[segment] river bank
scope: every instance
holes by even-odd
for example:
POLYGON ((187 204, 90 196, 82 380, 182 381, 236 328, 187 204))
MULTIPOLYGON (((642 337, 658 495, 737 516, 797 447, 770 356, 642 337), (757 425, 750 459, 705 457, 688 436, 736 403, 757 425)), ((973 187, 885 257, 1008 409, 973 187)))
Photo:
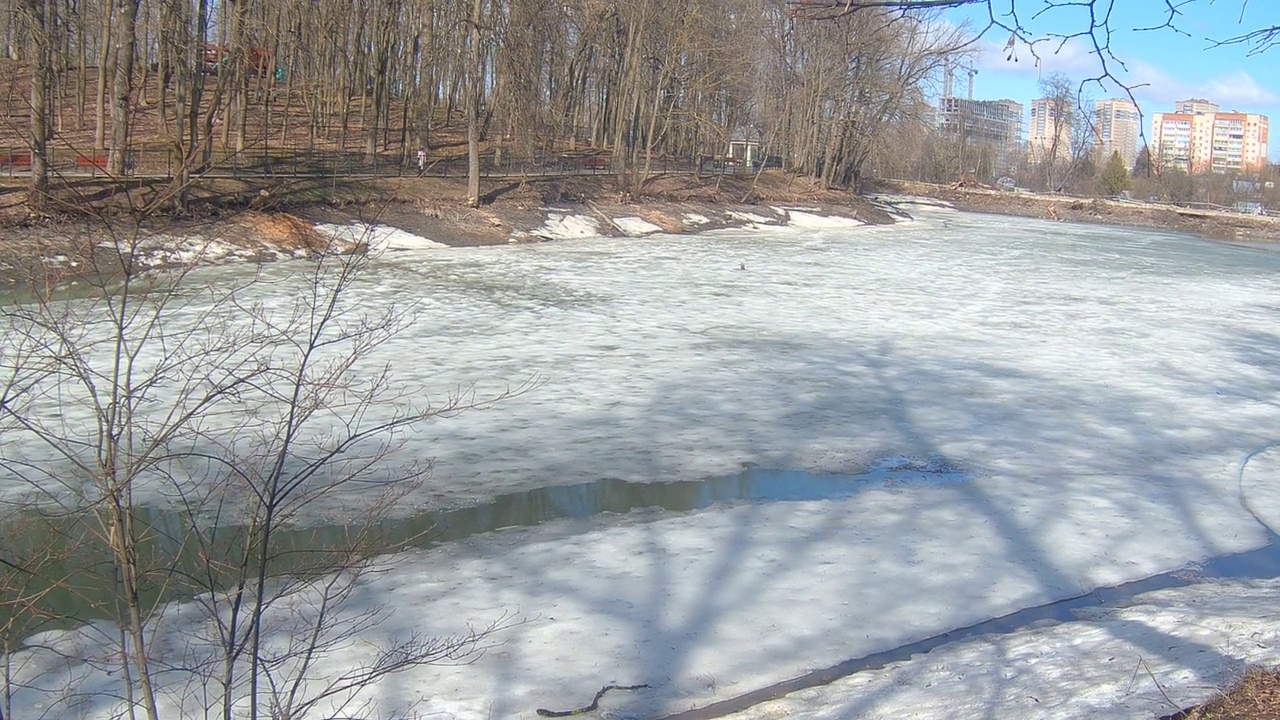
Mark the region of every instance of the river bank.
POLYGON ((479 246, 596 236, 644 236, 660 232, 680 234, 735 227, 795 224, 885 224, 893 222, 892 209, 847 192, 821 189, 814 181, 771 171, 755 176, 660 176, 648 182, 642 200, 618 190, 614 176, 580 176, 485 182, 482 208, 466 208, 463 178, 373 178, 330 182, 311 180, 212 180, 193 190, 189 211, 181 216, 137 212, 138 208, 161 207, 166 187, 141 185, 91 203, 102 191, 85 184, 63 189, 50 214, 33 218, 21 202, 23 194, 12 187, 0 194, 0 287, 16 288, 46 286, 118 273, 122 262, 155 268, 200 262, 271 261, 388 242, 391 249, 424 245, 479 246))
POLYGON ((1247 243, 1265 243, 1280 242, 1280 218, 1206 209, 1188 208, 1162 203, 1148 203, 1097 198, 1080 198, 988 189, 980 187, 962 187, 903 181, 892 181, 881 184, 886 191, 944 201, 963 211, 1115 226, 1125 226, 1168 230, 1195 235, 1212 240, 1247 243))
MULTIPOLYGON (((179 217, 163 212, 168 186, 143 182, 122 191, 91 180, 69 183, 57 192, 50 213, 36 217, 27 212, 19 185, 0 186, 0 286, 19 290, 119 274, 122 262, 156 268, 201 262, 272 261, 378 244, 395 249, 427 245, 475 246, 599 236, 644 236, 660 232, 680 234, 746 226, 793 225, 820 227, 843 223, 885 224, 894 222, 895 209, 863 195, 822 188, 814 181, 768 170, 758 175, 658 176, 646 184, 642 199, 620 190, 613 175, 526 178, 486 181, 481 208, 466 208, 463 178, 275 179, 212 179, 192 188, 190 209, 179 217)), ((1082 199, 896 181, 877 184, 873 191, 939 200, 963 211, 1096 224, 1171 230, 1220 241, 1248 243, 1280 243, 1280 218, 1097 199, 1082 199)))

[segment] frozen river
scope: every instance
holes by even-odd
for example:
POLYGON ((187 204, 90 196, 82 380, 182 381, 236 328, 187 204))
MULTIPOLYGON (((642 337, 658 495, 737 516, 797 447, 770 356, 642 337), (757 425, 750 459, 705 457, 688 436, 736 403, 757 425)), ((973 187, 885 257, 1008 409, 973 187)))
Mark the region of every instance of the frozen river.
MULTIPOLYGON (((884 455, 939 456, 979 476, 1015 476, 1018 497, 1070 492, 1079 478, 1118 483, 1125 477, 1149 479, 1136 502, 1153 503, 1209 549, 1220 539, 1216 523, 1239 520, 1223 484, 1242 453, 1269 439, 1278 413, 1272 399, 1280 379, 1270 371, 1276 350, 1279 256, 1174 235, 926 211, 915 224, 855 229, 728 231, 701 236, 576 240, 523 246, 389 253, 356 291, 362 308, 421 299, 422 315, 408 331, 378 351, 395 373, 441 391, 476 382, 480 394, 539 375, 538 390, 488 411, 437 422, 413 441, 413 449, 438 461, 426 503, 461 504, 501 492, 611 478, 646 481, 729 475, 746 465, 823 470, 861 469, 884 455)), ((288 282, 261 288, 290 294, 288 282)), ((1072 506, 1056 507, 1066 521, 1072 506)), ((1089 511, 1127 511, 1118 505, 1089 511)))
POLYGON ((1096 548, 1108 557, 1128 556, 1132 523, 1177 527, 1188 548, 1207 555, 1259 541, 1239 515, 1231 472, 1244 453, 1274 437, 1278 410, 1275 404, 1280 257, 1172 235, 928 212, 915 224, 852 230, 729 232, 707 236, 575 241, 496 249, 456 250, 388 257, 362 303, 425 297, 423 319, 383 351, 399 372, 422 372, 439 387, 478 382, 482 391, 538 374, 543 386, 494 410, 435 423, 421 439, 423 452, 437 459, 429 502, 462 503, 497 492, 615 477, 639 482, 730 475, 746 464, 775 468, 858 471, 882 456, 939 457, 981 479, 967 504, 982 518, 990 507, 1025 511, 998 519, 1008 533, 1033 526, 1049 545, 1049 533, 1072 533, 1086 517, 1106 528, 1114 546, 1096 548))
MULTIPOLYGON (((475 665, 418 671, 378 689, 379 700, 458 718, 533 717, 533 707, 574 707, 606 683, 651 685, 645 692, 610 698, 621 718, 674 712, 1009 612, 1266 544, 1269 532, 1240 503, 1242 494, 1276 528, 1279 487, 1268 451, 1240 478, 1240 462, 1280 434, 1280 254, 1139 230, 1050 223, 914 207, 915 222, 883 227, 777 228, 633 239, 587 239, 493 248, 388 252, 354 290, 363 308, 418 301, 422 313, 408 330, 376 351, 394 375, 446 392, 473 383, 481 396, 538 376, 536 389, 487 409, 436 420, 408 438, 403 453, 436 460, 431 479, 397 510, 455 508, 540 488, 600 481, 661 482, 732 476, 747 467, 853 474, 888 466, 924 470, 920 477, 884 480, 851 495, 557 520, 406 553, 367 592, 398 610, 384 632, 407 628, 443 633, 511 610, 528 620, 475 665)), ((290 295, 293 263, 279 263, 251 290, 269 305, 290 295)), ((354 496, 316 509, 316 522, 338 522, 354 496)), ((244 272, 228 266, 200 272, 214 285, 244 272)))

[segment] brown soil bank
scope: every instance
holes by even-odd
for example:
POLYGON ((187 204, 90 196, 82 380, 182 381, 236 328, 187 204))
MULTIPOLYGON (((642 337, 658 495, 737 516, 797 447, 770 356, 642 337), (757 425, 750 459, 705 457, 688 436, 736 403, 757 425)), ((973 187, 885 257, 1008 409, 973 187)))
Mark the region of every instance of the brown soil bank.
POLYGON ((665 175, 651 179, 640 198, 621 191, 612 175, 493 179, 482 184, 483 205, 477 209, 466 207, 464 178, 276 179, 210 179, 191 188, 187 213, 172 215, 166 182, 133 181, 126 187, 86 179, 67 183, 55 189, 49 212, 37 218, 28 213, 19 181, 0 186, 0 288, 55 284, 119 271, 122 246, 128 258, 155 267, 198 261, 265 260, 304 256, 325 247, 328 240, 312 229, 315 222, 345 224, 357 221, 392 226, 446 245, 481 245, 540 240, 539 231, 553 214, 593 216, 602 235, 626 235, 613 219, 632 216, 672 234, 749 224, 756 217, 783 224, 787 207, 801 207, 811 213, 855 218, 868 223, 889 223, 893 219, 881 208, 849 192, 822 189, 816 182, 771 170, 760 175, 720 176, 665 175))
MULTIPOLYGON (((329 240, 312 229, 315 222, 344 224, 358 221, 392 226, 443 244, 459 246, 535 241, 552 214, 593 216, 601 234, 626 235, 613 219, 638 218, 669 233, 696 232, 757 222, 786 222, 786 207, 884 224, 893 220, 882 208, 850 192, 823 189, 814 181, 770 170, 756 176, 671 174, 650 179, 639 198, 621 190, 613 175, 491 179, 482 184, 483 207, 466 208, 464 178, 225 178, 204 180, 190 188, 188 212, 172 216, 168 182, 131 181, 126 188, 100 180, 77 179, 56 188, 49 213, 34 218, 27 210, 20 178, 0 183, 0 287, 40 286, 119 272, 122 255, 154 267, 199 261, 268 260, 310 255, 326 247, 329 240)), ((1225 241, 1280 242, 1280 219, 1146 204, 897 182, 880 184, 878 191, 937 198, 964 210, 1069 221, 1166 229, 1225 241)))
POLYGON ((595 175, 554 178, 511 179, 482 186, 484 204, 479 209, 464 208, 465 186, 461 180, 430 178, 401 178, 372 181, 364 187, 354 187, 320 202, 298 203, 286 200, 282 206, 309 220, 331 222, 358 220, 393 226, 450 245, 507 244, 515 239, 534 240, 550 212, 595 216, 604 235, 625 234, 609 219, 633 215, 670 233, 692 232, 746 224, 725 213, 733 211, 772 215, 758 208, 803 206, 821 214, 856 218, 869 223, 890 223, 893 219, 880 207, 851 192, 821 189, 815 181, 768 170, 760 175, 694 177, 690 175, 665 175, 649 181, 641 198, 619 190, 613 175, 595 175), (705 219, 695 223, 688 222, 691 214, 705 219))
POLYGON ((1198 235, 1209 239, 1242 242, 1280 242, 1280 218, 1211 210, 1184 208, 1171 205, 1047 195, 969 187, 958 188, 944 185, 897 181, 883 183, 879 189, 883 191, 934 198, 951 203, 959 210, 1077 222, 1162 229, 1198 235))

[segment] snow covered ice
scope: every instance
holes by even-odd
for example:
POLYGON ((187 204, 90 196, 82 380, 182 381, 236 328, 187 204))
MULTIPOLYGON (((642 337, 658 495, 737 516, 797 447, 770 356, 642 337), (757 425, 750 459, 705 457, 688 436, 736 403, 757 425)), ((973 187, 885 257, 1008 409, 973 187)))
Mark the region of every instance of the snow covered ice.
MULTIPOLYGON (((355 293, 364 307, 416 300, 422 317, 372 359, 443 393, 473 383, 481 397, 538 375, 537 389, 488 409, 432 422, 404 452, 437 459, 432 479, 404 508, 466 505, 507 491, 603 479, 658 481, 727 475, 749 466, 860 473, 885 457, 934 458, 964 475, 961 483, 881 485, 838 499, 732 505, 684 514, 647 511, 496 532, 393 558, 393 571, 369 580, 366 595, 397 608, 381 633, 411 628, 444 634, 513 611, 526 620, 474 665, 413 670, 369 691, 388 709, 421 700, 420 711, 461 719, 533 717, 535 708, 578 708, 603 685, 648 683, 652 689, 606 696, 602 717, 650 717, 700 706, 830 665, 1017 610, 1265 544, 1269 536, 1239 500, 1280 528, 1279 450, 1260 450, 1279 436, 1280 255, 1161 233, 969 215, 916 207, 917 223, 857 228, 809 215, 799 227, 722 231, 693 237, 591 238, 493 248, 405 250, 385 255, 355 293)), ((1113 623, 1148 622, 1153 642, 1135 643, 1114 667, 1116 716, 1148 717, 1163 706, 1150 687, 1123 694, 1137 657, 1176 676, 1192 662, 1173 650, 1193 587, 1146 603, 1165 620, 1097 618, 1085 638, 1104 638, 1113 623)), ((885 671, 856 681, 890 718, 929 694, 885 671)), ((1064 691, 1060 702, 993 712, 995 716, 1077 717, 1100 709, 1064 691)), ((1005 667, 1015 645, 945 647, 947 663, 1005 667)), ((1070 624, 1057 631, 1006 638, 1064 658, 1070 624)), ((1240 620, 1196 641, 1229 658, 1249 621, 1240 620)), ((263 270, 278 281, 254 285, 267 302, 292 292, 289 263, 263 270)), ((852 718, 853 713, 800 698, 786 712, 852 718)), ((589 233, 588 222, 562 216, 547 232, 563 239, 589 233)), ((1002 708, 977 669, 954 681, 1002 708)), ((936 703, 917 716, 956 717, 962 706, 936 703)), ((200 275, 213 284, 236 276, 236 268, 211 268, 200 275)), ((1249 591, 1274 607, 1276 588, 1269 584, 1249 591)), ((341 517, 342 503, 317 509, 317 521, 341 517)), ((1228 669, 1198 666, 1196 678, 1228 669)))

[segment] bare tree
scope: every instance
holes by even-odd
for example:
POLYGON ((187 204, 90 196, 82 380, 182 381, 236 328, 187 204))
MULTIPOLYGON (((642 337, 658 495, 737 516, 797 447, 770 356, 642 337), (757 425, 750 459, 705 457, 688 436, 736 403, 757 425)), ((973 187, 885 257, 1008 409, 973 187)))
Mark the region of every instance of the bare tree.
POLYGON ((126 233, 95 223, 103 253, 88 295, 71 299, 40 291, 30 304, 6 307, 1 314, 8 341, 0 351, 0 429, 7 439, 0 453, 0 474, 26 488, 25 499, 80 521, 89 545, 108 556, 107 605, 121 633, 102 663, 121 683, 118 699, 129 712, 154 720, 175 704, 184 716, 302 717, 341 707, 379 677, 418 665, 472 657, 510 617, 448 637, 399 637, 338 676, 318 683, 311 668, 324 657, 349 650, 350 639, 382 618, 380 607, 353 608, 346 602, 381 554, 398 549, 377 530, 394 506, 424 479, 431 466, 417 459, 397 463, 395 454, 412 431, 431 419, 479 407, 528 389, 524 385, 483 399, 464 391, 432 404, 423 388, 409 388, 369 355, 413 320, 413 308, 366 311, 355 298, 370 257, 321 247, 305 271, 285 278, 290 291, 267 299, 254 278, 218 288, 192 278, 200 256, 156 273, 145 260, 161 241, 137 224, 126 233), (364 498, 363 509, 354 508, 344 537, 317 547, 286 542, 282 531, 314 508, 352 497, 364 498), (174 625, 166 619, 166 598, 193 598, 203 614, 174 625), (178 522, 163 522, 146 510, 159 502, 178 522), (160 536, 171 550, 156 551, 160 536))
POLYGON ((888 125, 908 117, 922 82, 939 70, 950 55, 965 43, 959 32, 930 24, 927 18, 894 16, 878 11, 848 14, 818 22, 804 17, 793 18, 779 10, 779 22, 786 23, 781 61, 773 70, 782 76, 771 84, 791 86, 782 97, 782 106, 768 114, 781 116, 787 130, 782 137, 795 170, 821 179, 827 186, 847 186, 856 184, 881 132, 888 125))
POLYGON ((51 87, 53 68, 53 26, 55 22, 55 6, 52 0, 22 0, 22 5, 32 46, 28 50, 27 62, 30 79, 29 121, 30 127, 28 138, 31 160, 31 178, 28 190, 28 206, 34 211, 40 212, 46 206, 49 180, 48 145, 53 129, 51 87))
POLYGON ((124 175, 125 158, 128 151, 132 94, 134 86, 134 61, 136 54, 137 17, 140 0, 115 0, 115 13, 118 21, 112 26, 114 69, 112 82, 111 133, 111 144, 108 165, 108 171, 117 176, 124 175))
POLYGON ((1101 147, 1098 136, 1097 124, 1093 110, 1095 103, 1093 96, 1087 90, 1081 89, 1076 92, 1071 108, 1073 113, 1069 138, 1068 157, 1069 162, 1062 183, 1064 185, 1073 185, 1075 192, 1094 193, 1093 181, 1098 172, 1100 163, 1106 159, 1096 157, 1101 147))
POLYGON ((1037 166, 1046 191, 1060 190, 1062 176, 1070 163, 1070 149, 1076 115, 1075 86, 1071 80, 1061 73, 1052 73, 1039 80, 1040 97, 1032 111, 1033 123, 1030 142, 1032 160, 1037 166))
POLYGON ((480 170, 480 116, 484 85, 482 37, 482 23, 483 0, 472 0, 470 12, 467 23, 467 45, 468 51, 467 76, 468 80, 466 120, 467 124, 468 165, 467 206, 475 208, 479 207, 481 202, 479 188, 480 170))

